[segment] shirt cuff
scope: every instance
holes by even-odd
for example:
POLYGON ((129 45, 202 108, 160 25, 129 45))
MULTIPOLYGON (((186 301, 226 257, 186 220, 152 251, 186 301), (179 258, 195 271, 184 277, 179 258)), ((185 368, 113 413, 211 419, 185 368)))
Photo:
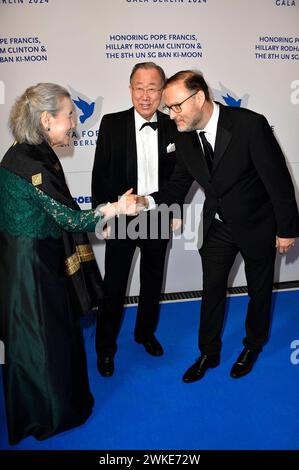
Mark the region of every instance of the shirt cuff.
POLYGON ((148 207, 145 209, 146 211, 155 209, 156 208, 156 204, 154 198, 151 196, 149 195, 144 197, 148 198, 147 199, 148 203, 148 207))

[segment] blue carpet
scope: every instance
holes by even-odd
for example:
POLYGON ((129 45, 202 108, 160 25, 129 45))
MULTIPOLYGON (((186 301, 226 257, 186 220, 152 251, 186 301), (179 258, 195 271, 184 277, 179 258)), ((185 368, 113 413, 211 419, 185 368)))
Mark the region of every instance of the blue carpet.
POLYGON ((290 358, 293 351, 290 347, 291 342, 299 339, 299 290, 274 294, 272 327, 270 340, 250 375, 238 380, 231 379, 229 374, 231 366, 242 348, 242 340, 244 333, 244 320, 247 302, 247 296, 233 297, 228 300, 228 313, 223 338, 222 360, 219 367, 208 371, 203 381, 192 384, 184 384, 181 379, 183 373, 197 357, 197 336, 199 309, 199 301, 162 304, 159 328, 156 334, 165 349, 165 356, 154 358, 145 353, 144 348, 133 341, 133 329, 136 311, 134 307, 126 309, 126 314, 119 340, 119 348, 116 358, 116 371, 112 378, 103 378, 96 372, 96 357, 94 351, 94 325, 84 329, 91 387, 96 403, 93 414, 83 426, 41 442, 29 437, 13 448, 8 445, 4 413, 2 385, 0 383, 0 449, 69 449, 126 450, 141 449, 156 450, 253 449, 299 449, 298 417, 299 407, 298 391, 299 381, 299 365, 292 364, 290 358))

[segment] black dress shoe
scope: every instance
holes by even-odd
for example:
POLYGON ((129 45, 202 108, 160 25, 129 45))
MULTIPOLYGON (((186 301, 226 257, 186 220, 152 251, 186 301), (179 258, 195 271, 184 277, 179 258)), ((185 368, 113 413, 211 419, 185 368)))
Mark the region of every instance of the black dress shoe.
POLYGON ((153 356, 162 356, 164 352, 162 347, 161 345, 154 335, 152 335, 152 336, 146 339, 141 339, 135 338, 135 341, 139 344, 143 344, 147 353, 153 356))
POLYGON ((258 357, 259 353, 258 351, 247 349, 249 348, 244 348, 237 360, 234 364, 231 370, 230 375, 232 378, 238 378, 242 377, 247 374, 252 370, 254 364, 258 357))
POLYGON ((100 374, 105 377, 109 377, 113 375, 114 371, 114 358, 111 356, 102 356, 97 358, 97 367, 100 374))
POLYGON ((214 354, 212 355, 204 355, 200 356, 198 360, 187 370, 183 377, 183 381, 186 383, 191 383, 199 380, 203 378, 207 369, 217 367, 220 363, 220 354, 214 354))

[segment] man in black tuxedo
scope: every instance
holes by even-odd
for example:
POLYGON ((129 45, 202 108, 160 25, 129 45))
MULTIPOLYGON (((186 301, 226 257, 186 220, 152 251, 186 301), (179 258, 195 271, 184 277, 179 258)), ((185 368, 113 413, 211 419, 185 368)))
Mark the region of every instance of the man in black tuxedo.
MULTIPOLYGON (((245 325, 247 334, 243 342, 244 348, 231 370, 231 377, 238 378, 250 372, 268 337, 275 256, 275 246, 280 253, 286 253, 294 244, 299 232, 299 217, 292 182, 281 150, 265 117, 247 109, 226 107, 211 100, 207 84, 201 74, 190 71, 181 71, 167 80, 164 90, 166 109, 176 124, 179 132, 176 141, 176 153, 178 162, 168 185, 161 191, 152 195, 156 203, 174 203, 185 195, 191 183, 195 180, 204 188, 206 198, 203 210, 203 243, 200 251, 203 273, 203 292, 199 333, 199 348, 202 356, 186 371, 183 380, 187 383, 197 381, 203 377, 207 369, 218 366, 220 361, 221 333, 223 325, 228 274, 239 251, 243 256, 248 287, 249 303, 245 325)), ((140 198, 140 202, 146 204, 146 199, 140 198)))
MULTIPOLYGON (((92 195, 93 207, 117 199, 128 187, 132 187, 137 194, 147 195, 161 189, 169 179, 176 162, 175 153, 172 149, 176 132, 176 127, 169 117, 158 111, 166 76, 162 68, 151 62, 135 64, 130 77, 130 88, 133 107, 125 111, 105 115, 101 122, 92 175, 92 195)), ((114 371, 114 358, 117 348, 117 338, 121 324, 125 294, 131 264, 136 248, 140 247, 140 294, 134 334, 136 342, 144 345, 146 351, 153 356, 161 356, 164 350, 154 334, 158 321, 160 297, 165 257, 168 240, 160 233, 149 239, 149 229, 144 237, 139 236, 134 239, 128 235, 121 234, 123 228, 128 226, 128 220, 124 221, 119 217, 115 233, 111 232, 106 241, 104 289, 105 287, 105 300, 97 319, 96 344, 99 372, 105 377, 111 376, 114 371)), ((140 214, 138 221, 140 226, 144 223, 149 223, 150 212, 140 214)))

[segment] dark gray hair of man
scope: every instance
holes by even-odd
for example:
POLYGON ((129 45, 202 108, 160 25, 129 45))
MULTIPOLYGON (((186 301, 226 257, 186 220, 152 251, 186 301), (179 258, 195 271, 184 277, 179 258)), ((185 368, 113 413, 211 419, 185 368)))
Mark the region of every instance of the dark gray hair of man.
POLYGON ((137 70, 142 69, 146 69, 144 70, 151 69, 156 69, 161 77, 162 87, 164 86, 166 79, 165 73, 163 69, 158 65, 153 62, 143 62, 141 63, 137 63, 133 68, 130 77, 130 84, 132 84, 132 81, 137 70))
POLYGON ((200 72, 189 70, 185 70, 178 72, 172 76, 165 82, 164 89, 178 81, 183 81, 184 85, 190 92, 203 91, 205 95, 206 101, 211 101, 210 95, 209 88, 203 76, 200 72))
POLYGON ((48 140, 47 129, 44 128, 41 122, 41 116, 44 111, 49 112, 54 118, 61 108, 61 100, 65 97, 70 98, 70 94, 66 89, 59 85, 52 83, 40 83, 26 89, 26 91, 17 99, 10 112, 9 125, 11 131, 15 139, 19 143, 26 143, 36 145, 48 140))

